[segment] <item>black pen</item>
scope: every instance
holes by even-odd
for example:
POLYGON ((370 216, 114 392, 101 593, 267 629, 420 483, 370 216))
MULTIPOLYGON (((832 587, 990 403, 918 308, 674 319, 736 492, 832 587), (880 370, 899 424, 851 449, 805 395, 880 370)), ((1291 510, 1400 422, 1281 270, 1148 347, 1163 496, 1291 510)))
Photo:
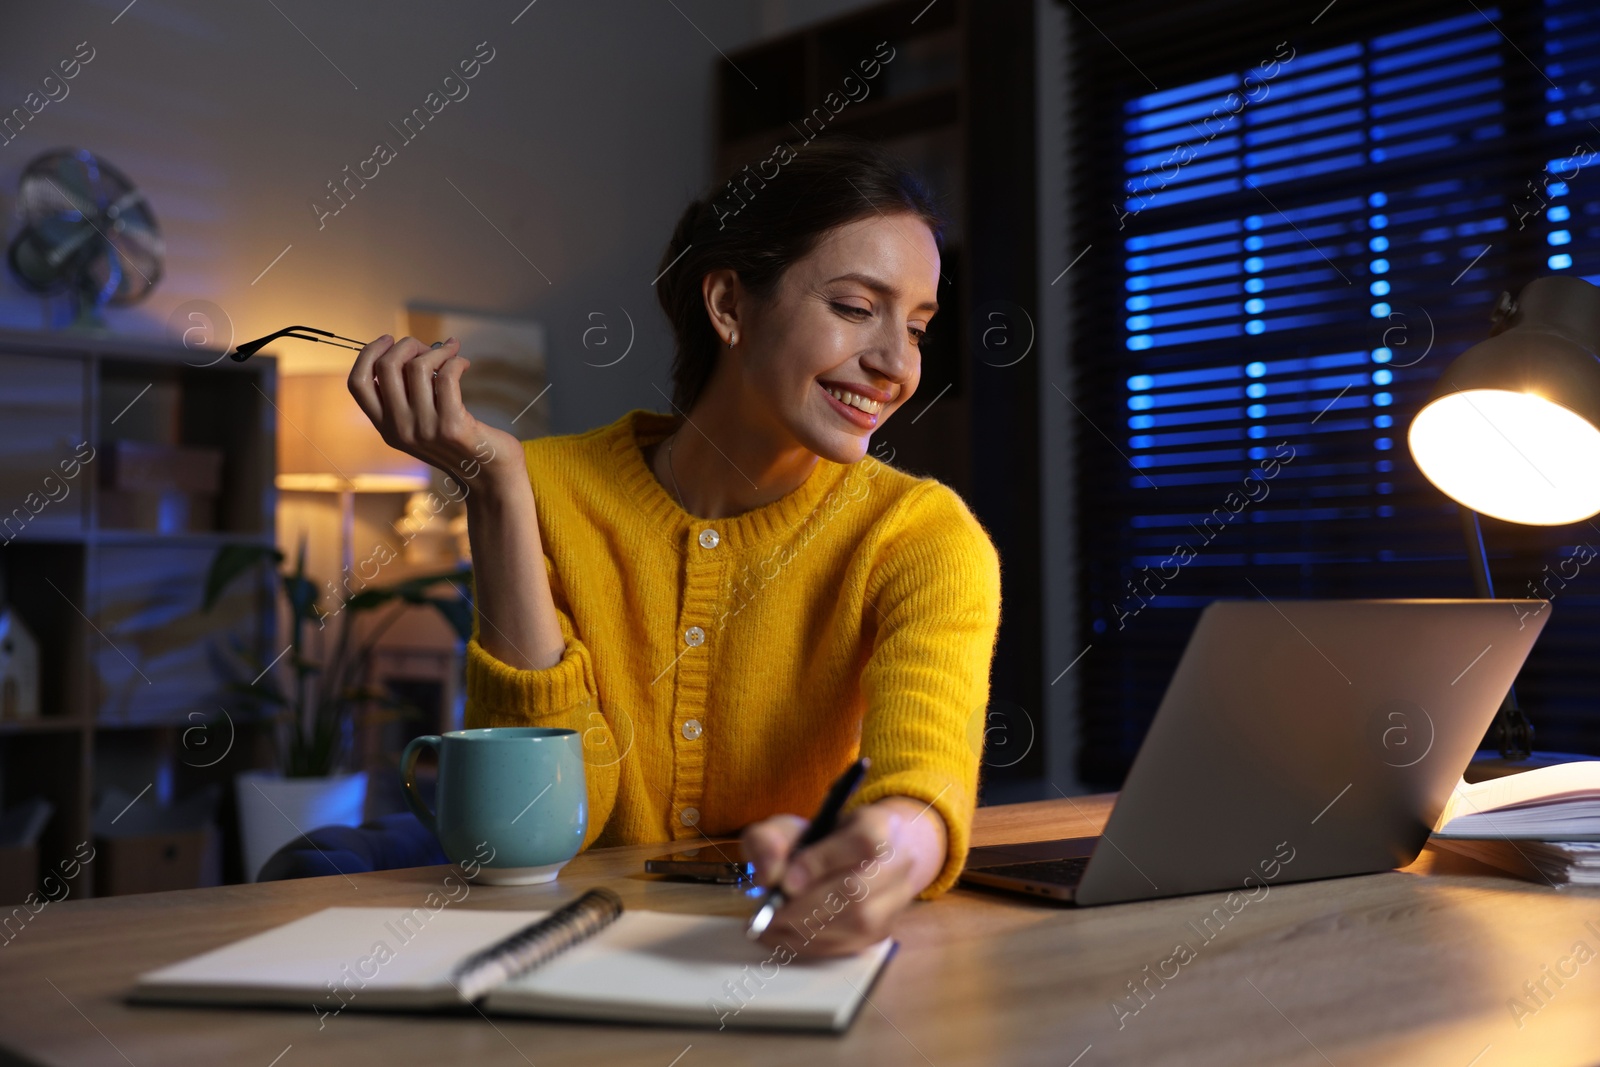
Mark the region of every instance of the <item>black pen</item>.
MULTIPOLYGON (((861 757, 847 769, 832 785, 819 810, 797 842, 791 855, 813 844, 832 833, 845 803, 859 785, 870 763, 868 757, 861 757)), ((764 895, 746 930, 746 936, 754 941, 765 932, 777 910, 782 907, 787 898, 775 884, 764 895)))

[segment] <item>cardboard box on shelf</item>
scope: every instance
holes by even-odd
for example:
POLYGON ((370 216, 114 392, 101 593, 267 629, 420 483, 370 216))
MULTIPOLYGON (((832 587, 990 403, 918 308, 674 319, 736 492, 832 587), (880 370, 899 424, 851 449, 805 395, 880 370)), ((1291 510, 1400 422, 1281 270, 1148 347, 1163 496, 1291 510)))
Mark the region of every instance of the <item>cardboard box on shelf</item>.
POLYGON ((182 492, 215 495, 221 488, 222 449, 214 447, 158 444, 131 440, 115 440, 106 443, 102 483, 103 488, 127 491, 182 492))
POLYGON ((201 883, 201 863, 206 844, 206 830, 194 830, 101 838, 97 840, 97 861, 94 865, 96 896, 106 896, 200 887, 201 883))
POLYGON ((102 489, 99 501, 100 523, 103 528, 119 530, 136 530, 163 533, 208 532, 216 529, 216 499, 215 495, 176 490, 163 491, 102 489))
POLYGON ((163 444, 133 440, 112 440, 105 445, 99 505, 101 525, 107 528, 158 532, 163 534, 210 531, 216 528, 216 501, 221 488, 222 450, 216 447, 163 444))
POLYGON ((0 846, 0 905, 12 905, 24 903, 29 894, 36 891, 38 879, 38 850, 36 845, 0 846))
POLYGON ((113 786, 104 791, 91 823, 96 839, 96 860, 94 864, 95 894, 106 896, 198 887, 203 884, 204 862, 215 827, 215 817, 222 786, 212 783, 174 804, 163 806, 148 801, 144 803, 113 786))
POLYGON ((39 838, 55 812, 55 804, 44 797, 33 796, 0 812, 0 904, 10 905, 24 902, 39 887, 39 838))

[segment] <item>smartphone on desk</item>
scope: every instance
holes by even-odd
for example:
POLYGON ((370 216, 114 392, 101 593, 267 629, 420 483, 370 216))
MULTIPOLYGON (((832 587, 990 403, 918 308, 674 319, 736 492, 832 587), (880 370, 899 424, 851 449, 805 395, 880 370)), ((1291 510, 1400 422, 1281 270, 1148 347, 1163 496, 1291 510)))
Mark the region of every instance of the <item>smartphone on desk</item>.
POLYGON ((739 842, 731 841, 703 845, 648 859, 645 864, 646 872, 681 879, 722 884, 734 884, 754 880, 754 864, 745 857, 739 842))

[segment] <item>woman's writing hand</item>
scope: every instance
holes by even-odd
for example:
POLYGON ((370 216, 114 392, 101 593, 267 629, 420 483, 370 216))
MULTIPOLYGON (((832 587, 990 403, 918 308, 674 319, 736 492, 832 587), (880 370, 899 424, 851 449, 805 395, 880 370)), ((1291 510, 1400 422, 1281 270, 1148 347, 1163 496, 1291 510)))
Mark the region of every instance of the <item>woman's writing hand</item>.
POLYGON ((511 435, 474 418, 461 399, 460 378, 471 362, 459 354, 459 342, 452 338, 435 349, 410 336, 397 340, 384 334, 361 349, 347 381, 351 393, 387 444, 442 470, 464 484, 477 478, 480 473, 489 473, 489 483, 526 484, 527 475, 520 442, 511 435))
POLYGON ((755 864, 757 881, 764 886, 779 884, 787 899, 760 939, 771 946, 787 945, 795 954, 834 955, 856 952, 888 936, 893 919, 936 877, 945 862, 946 830, 939 814, 923 802, 904 797, 890 797, 858 808, 841 818, 834 833, 798 852, 792 850, 808 824, 798 815, 778 815, 748 826, 742 836, 742 847, 755 864))

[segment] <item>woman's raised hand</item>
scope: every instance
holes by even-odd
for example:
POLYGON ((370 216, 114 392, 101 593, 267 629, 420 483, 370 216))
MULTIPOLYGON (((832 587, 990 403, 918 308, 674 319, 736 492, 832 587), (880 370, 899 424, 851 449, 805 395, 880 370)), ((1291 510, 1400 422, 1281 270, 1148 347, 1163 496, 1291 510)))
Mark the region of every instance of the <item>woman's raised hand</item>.
POLYGON ((517 670, 553 667, 564 657, 565 641, 549 584, 534 498, 521 443, 514 436, 475 419, 461 399, 460 380, 469 365, 454 337, 435 349, 414 338, 383 335, 361 349, 347 382, 352 395, 389 445, 429 463, 474 489, 465 496, 473 570, 474 606, 477 617, 487 624, 473 635, 488 655, 517 670))
POLYGON ((491 484, 505 478, 527 480, 521 445, 514 436, 480 421, 467 410, 461 398, 460 379, 471 363, 459 353, 459 342, 453 337, 435 349, 410 336, 397 340, 387 333, 361 348, 347 382, 351 393, 387 444, 444 471, 460 481, 475 478, 480 471, 490 473, 491 484))

